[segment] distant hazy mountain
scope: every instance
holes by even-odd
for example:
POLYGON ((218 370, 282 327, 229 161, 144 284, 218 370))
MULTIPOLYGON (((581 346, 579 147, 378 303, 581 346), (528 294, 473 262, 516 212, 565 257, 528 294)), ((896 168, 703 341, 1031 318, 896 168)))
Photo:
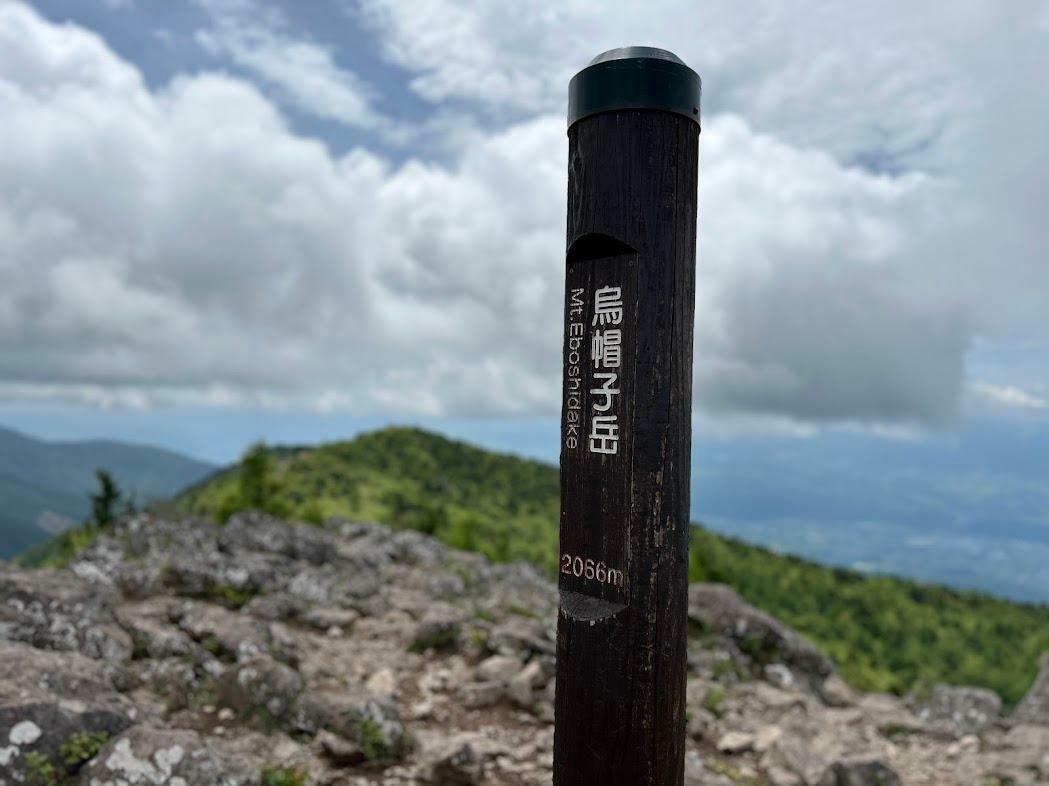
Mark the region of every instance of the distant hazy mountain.
POLYGON ((70 524, 83 520, 89 512, 89 495, 96 485, 95 471, 101 468, 110 472, 124 491, 134 494, 139 503, 162 497, 166 497, 201 479, 214 470, 212 465, 159 448, 100 440, 73 442, 46 442, 0 427, 0 558, 7 559, 32 547, 70 524))

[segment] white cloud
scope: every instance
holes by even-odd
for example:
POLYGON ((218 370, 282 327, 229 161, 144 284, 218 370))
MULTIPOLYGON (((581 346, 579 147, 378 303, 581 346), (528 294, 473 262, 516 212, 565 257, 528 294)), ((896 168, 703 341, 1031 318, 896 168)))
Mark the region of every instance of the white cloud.
POLYGON ((565 112, 567 79, 600 51, 631 44, 654 45, 673 50, 704 77, 706 105, 746 116, 753 126, 801 145, 818 145, 847 159, 862 156, 893 164, 912 160, 951 143, 967 113, 981 104, 965 61, 998 45, 999 34, 1029 26, 1031 13, 987 0, 968 0, 939 7, 896 1, 876 4, 845 4, 821 0, 789 3, 761 0, 743 6, 732 0, 710 0, 701 4, 679 0, 638 4, 567 0, 554 4, 532 4, 500 0, 362 0, 361 19, 379 33, 387 57, 413 74, 412 88, 434 103, 455 97, 480 102, 493 111, 565 112))
MULTIPOLYGON (((75 26, 52 26, 22 4, 0 6, 0 216, 0 400, 78 401, 95 406, 255 405, 363 412, 453 414, 557 413, 559 404, 566 150, 563 110, 534 115, 455 147, 446 164, 411 158, 397 165, 364 148, 336 157, 319 141, 294 133, 271 101, 248 81, 214 73, 180 77, 155 92, 96 36, 75 26)), ((887 426, 948 421, 957 411, 965 382, 965 355, 978 332, 1018 330, 1010 311, 1033 316, 1049 290, 993 280, 1002 263, 973 239, 973 219, 989 214, 959 176, 881 175, 843 165, 837 156, 756 130, 749 119, 724 112, 707 118, 701 139, 700 220, 696 355, 698 401, 707 412, 784 424, 847 421, 887 426), (1014 294, 1028 304, 1013 310, 1014 294)), ((1038 224, 1016 216, 1007 263, 1038 273, 1023 249, 1038 224)), ((449 78, 428 88, 434 96, 457 95, 449 78)), ((510 92, 541 97, 546 88, 538 84, 510 92)), ((1029 175, 1032 194, 1045 186, 1029 175)))
POLYGON ((1011 385, 997 385, 990 383, 977 381, 971 384, 971 390, 979 400, 989 404, 1015 409, 1026 410, 1049 410, 1049 400, 1011 385))
POLYGON ((380 122, 380 115, 374 107, 374 92, 353 72, 337 65, 331 49, 288 32, 286 20, 278 9, 245 0, 196 0, 213 18, 214 26, 197 32, 197 41, 213 55, 225 57, 266 84, 276 88, 280 97, 307 113, 353 126, 373 126, 380 122))

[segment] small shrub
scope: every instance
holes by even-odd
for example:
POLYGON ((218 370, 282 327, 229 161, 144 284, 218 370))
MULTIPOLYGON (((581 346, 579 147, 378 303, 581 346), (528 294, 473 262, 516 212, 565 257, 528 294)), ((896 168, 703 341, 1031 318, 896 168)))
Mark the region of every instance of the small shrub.
POLYGON ((472 628, 468 634, 468 639, 472 647, 476 650, 483 653, 487 651, 488 639, 488 633, 484 630, 480 628, 472 628))
POLYGON ((218 698, 214 685, 210 680, 202 684, 195 689, 188 698, 187 702, 187 706, 192 709, 200 709, 207 706, 213 706, 217 704, 218 698))
POLYGON ((730 675, 735 678, 741 680, 746 677, 743 671, 735 660, 731 658, 725 658, 717 662, 713 669, 713 674, 716 680, 721 680, 725 677, 730 675))
POLYGON ((279 767, 268 765, 262 769, 260 774, 261 778, 261 786, 307 786, 308 782, 307 775, 303 770, 285 767, 279 767))
POLYGON ((378 723, 371 718, 365 716, 358 718, 355 722, 356 740, 367 760, 383 764, 389 764, 401 760, 414 747, 414 740, 406 734, 392 745, 387 739, 378 723))
POLYGON ((323 505, 319 500, 313 499, 302 510, 299 517, 305 522, 319 526, 323 525, 328 518, 323 505))
POLYGON ((240 589, 227 584, 209 583, 205 589, 203 599, 211 600, 233 609, 238 610, 248 603, 257 593, 249 589, 240 589))
POLYGON ((208 635, 200 642, 202 647, 211 654, 217 657, 221 656, 225 650, 218 638, 212 635, 208 635))
POLYGON ((459 631, 457 627, 451 626, 438 626, 431 631, 419 636, 411 643, 409 650, 414 653, 423 653, 429 650, 440 651, 446 651, 455 649, 459 641, 459 631))
POLYGON ((27 782, 31 786, 58 786, 57 774, 54 766, 45 755, 37 751, 31 751, 24 754, 23 761, 26 770, 27 782))
POLYGON ((715 774, 723 776, 732 782, 741 786, 759 786, 760 782, 746 774, 730 764, 722 760, 716 759, 710 759, 705 762, 708 769, 715 774))
POLYGON ((356 725, 358 741, 366 758, 371 761, 383 762, 391 759, 391 750, 378 724, 370 718, 360 718, 356 725))
POLYGON ((96 756, 109 737, 108 733, 101 731, 78 731, 70 736, 60 748, 60 755, 63 761, 67 766, 75 771, 96 756))
POLYGON ((755 664, 761 667, 771 664, 779 660, 781 653, 775 642, 764 636, 756 635, 746 637, 739 645, 741 650, 750 657, 755 664))
POLYGON ((703 708, 707 710, 720 719, 722 715, 722 711, 721 703, 724 697, 724 692, 719 688, 715 687, 710 689, 704 698, 702 704, 703 708))
POLYGON ((527 607, 517 603, 511 602, 504 607, 506 612, 528 618, 536 619, 538 616, 535 611, 527 607))

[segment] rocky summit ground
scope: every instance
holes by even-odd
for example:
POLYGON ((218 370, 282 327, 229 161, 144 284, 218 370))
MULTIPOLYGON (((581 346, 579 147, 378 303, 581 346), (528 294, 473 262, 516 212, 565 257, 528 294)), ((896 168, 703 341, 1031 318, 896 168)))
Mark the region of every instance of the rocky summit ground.
MULTIPOLYGON (((258 514, 240 514, 224 526, 141 516, 123 521, 61 571, 32 571, 0 563, 0 785, 80 786, 273 786, 381 784, 549 784, 552 778, 553 694, 557 592, 545 575, 525 564, 491 564, 476 554, 454 551, 415 531, 392 531, 375 524, 332 521, 326 526, 293 525, 258 514)), ((747 605, 727 586, 698 584, 690 589, 687 785, 762 784, 824 786, 922 785, 995 786, 1049 783, 1049 669, 1015 711, 1004 716, 993 692, 940 685, 918 698, 854 693, 842 682, 828 657, 778 621, 747 605)))

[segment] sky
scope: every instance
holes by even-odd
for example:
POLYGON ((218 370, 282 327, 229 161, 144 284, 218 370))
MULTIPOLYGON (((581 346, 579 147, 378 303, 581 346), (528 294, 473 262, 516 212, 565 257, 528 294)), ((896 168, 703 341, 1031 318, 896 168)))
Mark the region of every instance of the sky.
POLYGON ((626 3, 409 0, 38 0, 0 0, 0 423, 50 437, 107 436, 158 442, 216 461, 230 461, 253 438, 310 443, 390 422, 416 422, 531 455, 554 458, 559 410, 567 150, 565 116, 568 79, 600 51, 632 43, 671 49, 702 75, 694 399, 697 434, 728 451, 786 445, 814 460, 823 445, 891 446, 896 463, 940 443, 975 451, 966 433, 1040 433, 1049 418, 1049 79, 1049 2, 961 0, 955 3, 730 1, 626 3))

